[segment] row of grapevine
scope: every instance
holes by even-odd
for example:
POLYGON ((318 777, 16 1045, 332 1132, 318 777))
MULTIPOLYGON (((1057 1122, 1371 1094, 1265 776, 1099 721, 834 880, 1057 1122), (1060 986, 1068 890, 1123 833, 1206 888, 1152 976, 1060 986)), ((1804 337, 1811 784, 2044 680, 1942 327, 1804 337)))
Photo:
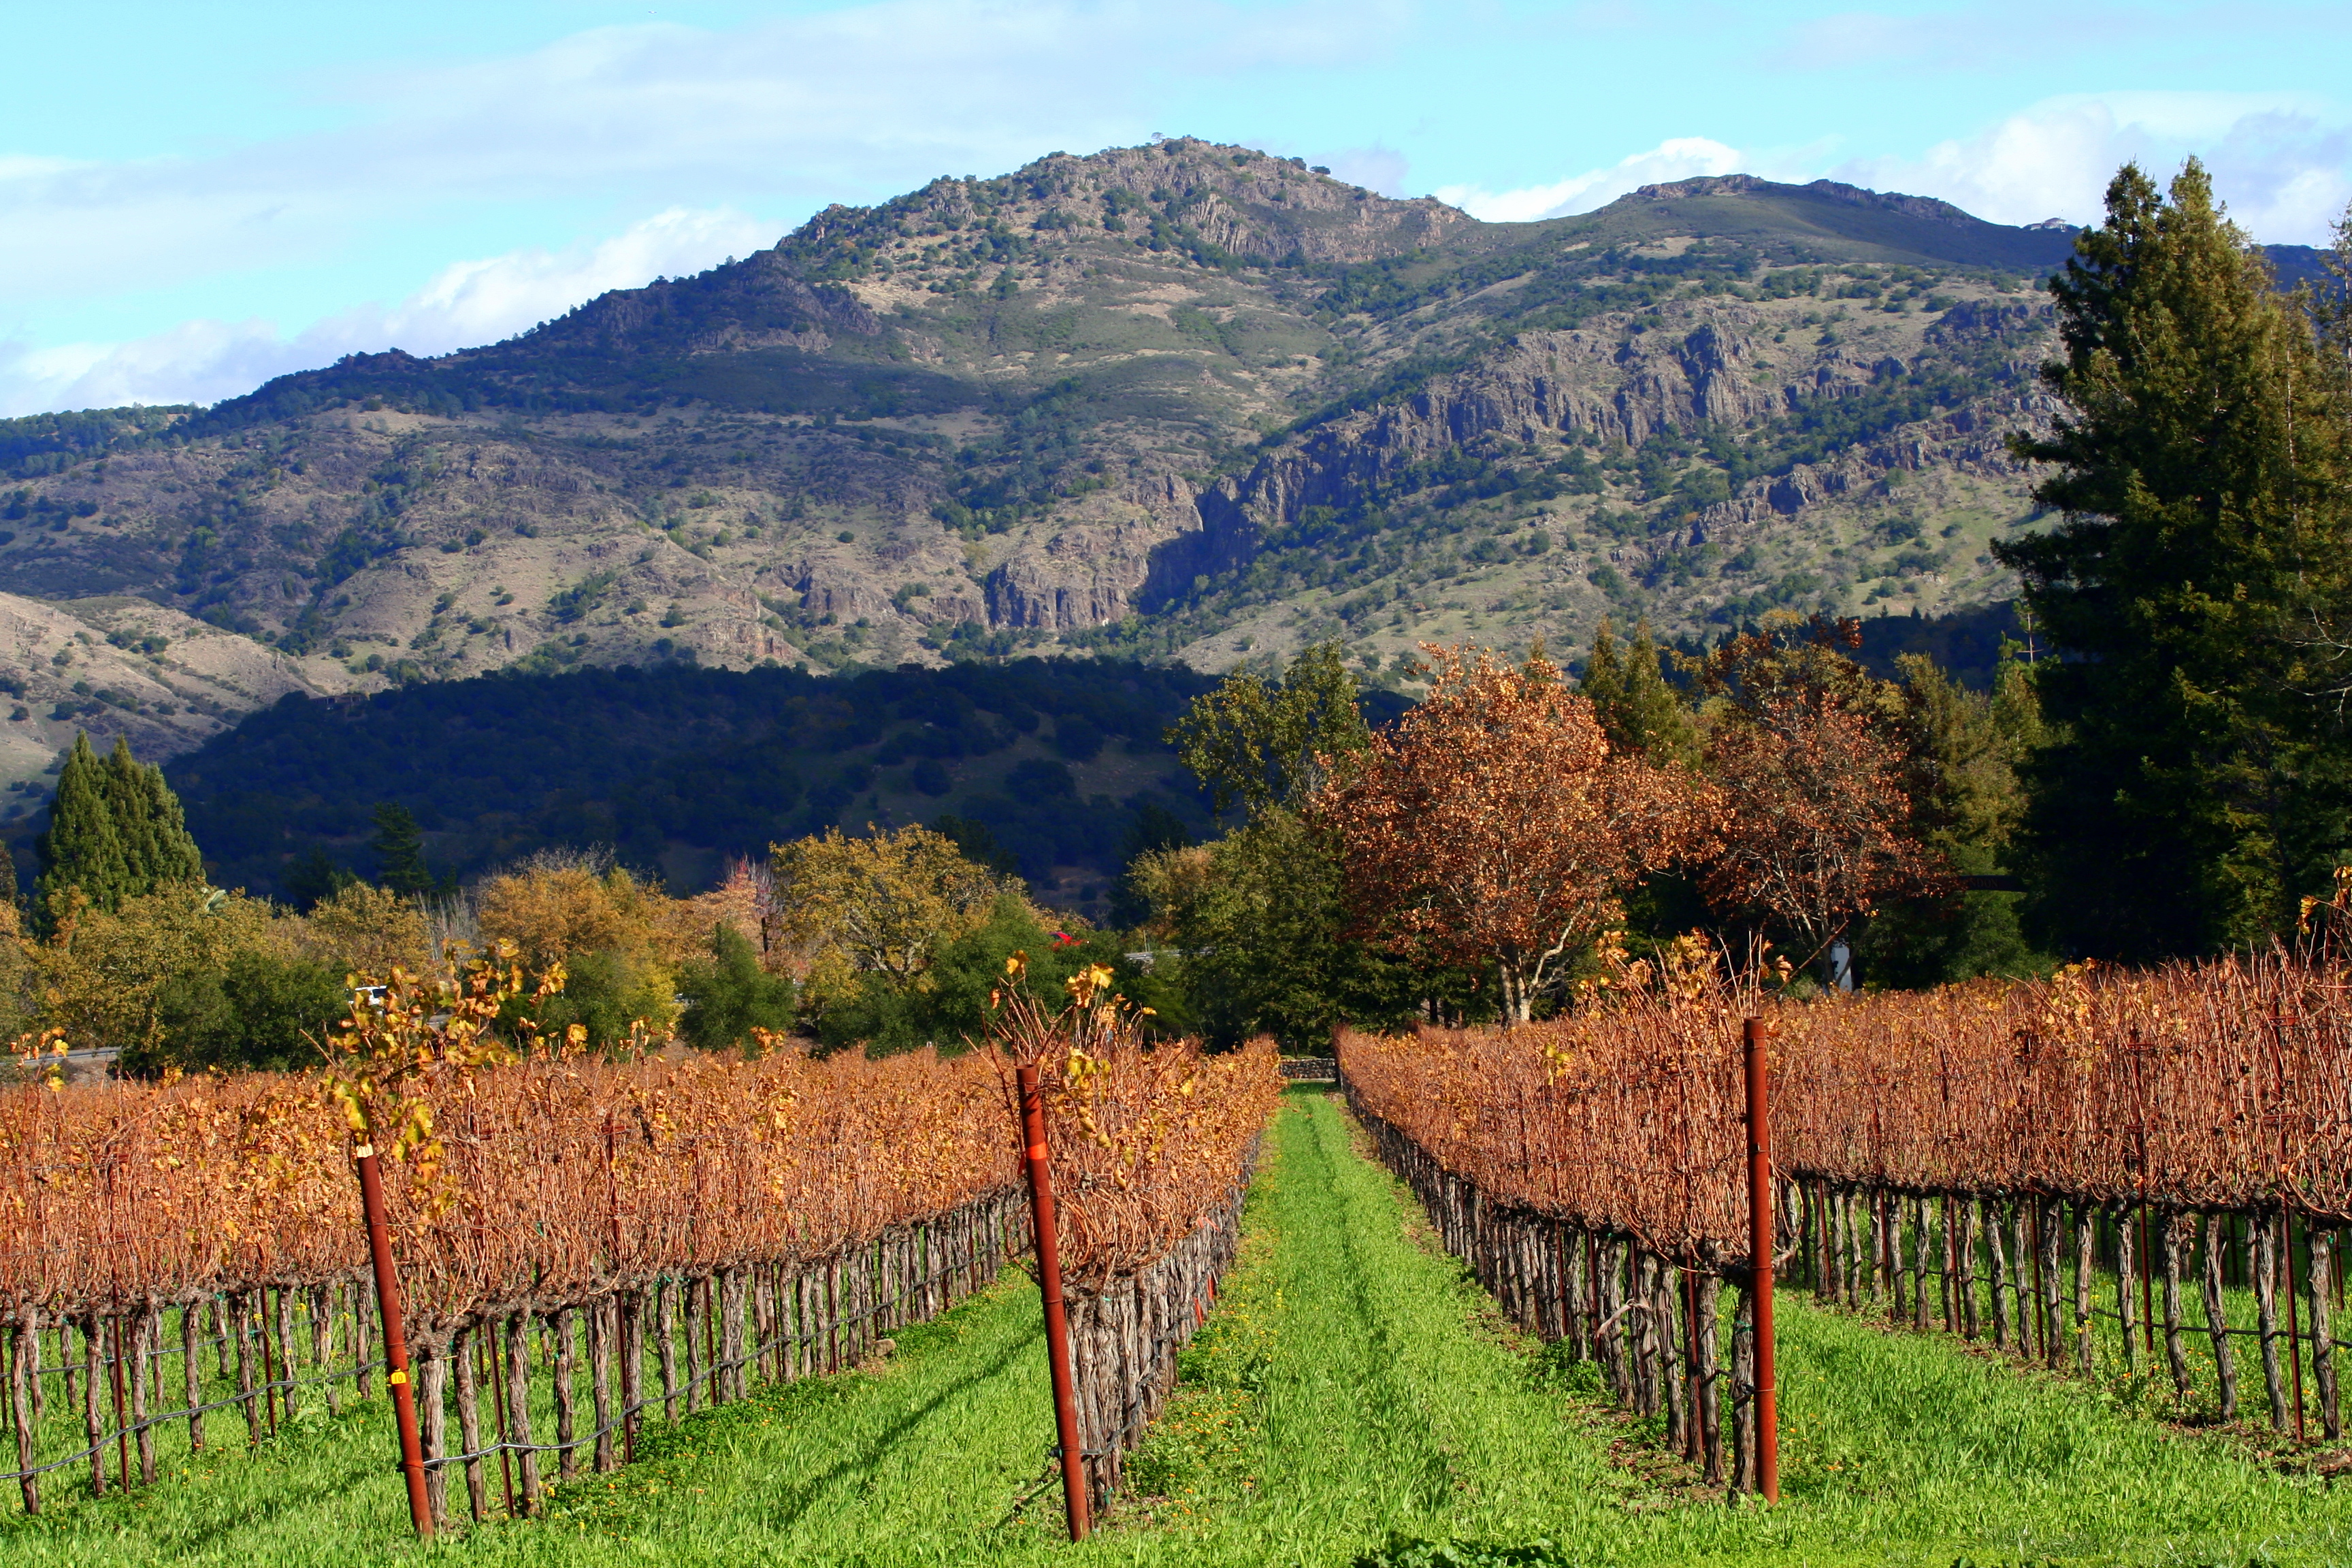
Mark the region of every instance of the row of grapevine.
POLYGON ((1102 992, 1109 972, 1097 967, 1070 983, 1072 1006, 1052 1018, 1030 998, 1015 995, 1003 1010, 1000 1044, 1040 1070, 1055 1190, 1068 1202, 1055 1229, 1064 1239, 1060 1263, 1070 1282, 1066 1323, 1073 1368, 1070 1407, 1060 1413, 1072 1535, 1083 1539, 1093 1510, 1118 1485, 1126 1457, 1160 1410, 1175 1377, 1177 1355, 1206 1316, 1218 1279, 1236 1252, 1244 1193, 1285 1081, 1274 1043, 1261 1037, 1234 1052, 1204 1056, 1192 1041, 1145 1046, 1140 1010, 1102 992))
MULTIPOLYGON (((2148 1382, 2162 1374, 2177 1407, 2229 1421, 2241 1414, 2239 1343, 2252 1342, 2269 1418, 2277 1427, 2341 1434, 2336 1362, 2345 1232, 2352 1215, 2352 976, 2327 954, 2275 954, 2126 973, 2077 966, 2042 983, 1981 983, 1931 992, 1779 1004, 1713 981, 1687 983, 1508 1031, 1422 1030, 1404 1039, 1342 1033, 1338 1054, 1348 1092, 1391 1164, 1416 1185, 1447 1240, 1529 1330, 1572 1342, 1638 1409, 1664 1414, 1677 1446, 1723 1477, 1718 1405, 1745 1411, 1748 1300, 1734 1314, 1729 1354, 1717 1342, 1718 1292, 1748 1272, 1739 1020, 1759 1011, 1770 1026, 1780 1253, 1795 1258, 1822 1297, 1992 1342, 2054 1366, 2148 1382)), ((1738 1422, 1728 1479, 1744 1485, 1738 1422)))
POLYGON ((1614 1015, 1607 1030, 1577 1024, 1525 1026, 1507 1033, 1424 1029, 1402 1039, 1342 1030, 1336 1049, 1349 1106, 1371 1134, 1381 1159, 1416 1191, 1447 1249, 1463 1258, 1519 1326, 1598 1364, 1607 1386, 1639 1415, 1662 1417, 1668 1442, 1716 1481, 1751 1490, 1762 1485, 1755 1419, 1755 1306, 1748 1262, 1741 1085, 1737 1051, 1712 1014, 1655 1008, 1614 1015), (1721 1299, 1728 1288, 1737 1297, 1727 1325, 1721 1299))
MULTIPOLYGON (((505 1065, 472 1063, 453 1048, 402 1104, 426 1108, 383 1171, 434 1519, 451 1517, 457 1473, 470 1517, 538 1511, 548 1479, 626 1463, 644 1421, 744 1396, 751 1383, 849 1367, 884 1350, 891 1328, 929 1317, 989 1280, 1030 1242, 1004 1059, 986 1050, 959 1058, 660 1057, 607 1062, 546 1053, 505 1065)), ((310 1406, 369 1394, 383 1368, 347 1117, 322 1079, 258 1075, 162 1084, 111 1083, 0 1091, 0 1400, 28 1510, 59 1472, 87 1470, 93 1493, 153 1479, 159 1440, 200 1451, 226 1409, 255 1443, 310 1406)), ((1189 1043, 1143 1050, 1045 1058, 1064 1257, 1083 1322, 1080 1375, 1103 1409, 1154 1409, 1174 1354, 1168 1325, 1193 1318, 1225 1257, 1249 1148, 1280 1086, 1269 1048, 1206 1059, 1189 1043)), ((1108 1488, 1132 1425, 1106 1420, 1088 1441, 1108 1488)))
POLYGON ((1779 1010, 1783 1080, 1775 1118, 1796 1194, 1806 1274, 1825 1297, 1990 1340, 2053 1367, 2139 1381, 2160 1377, 2177 1408, 2228 1421, 2242 1415, 2238 1344, 2251 1340, 2269 1421, 2282 1431, 2342 1433, 2336 1362, 2344 1233, 2352 1218, 2352 975, 2325 950, 2125 972, 2074 967, 2045 982, 1874 996, 1855 1004, 1779 1010))
MULTIPOLYGON (((785 1052, 754 1061, 709 1058, 604 1063, 549 1057, 448 1077, 435 1098, 432 1134, 384 1169, 436 1509, 446 1514, 445 1468, 463 1468, 475 1517, 486 1509, 485 1462, 504 1467, 518 1512, 539 1507, 541 1452, 562 1472, 618 1463, 649 1407, 672 1415, 743 1394, 747 1372, 787 1375, 851 1364, 896 1323, 929 1315, 987 1280, 1024 1236, 999 1078, 986 1058, 813 1061, 785 1052)), ((158 1429, 180 1419, 191 1447, 203 1443, 205 1405, 235 1407, 254 1436, 298 1409, 303 1375, 366 1384, 376 1361, 365 1241, 342 1117, 314 1079, 258 1075, 225 1079, 20 1089, 0 1097, 0 1309, 8 1323, 9 1418, 26 1508, 37 1508, 42 1472, 87 1462, 91 1488, 129 1480, 128 1443, 148 1479, 158 1429), (38 1451, 62 1413, 80 1451, 64 1458, 38 1451), (160 1362, 177 1359, 179 1405, 163 1412, 160 1362), (198 1353, 209 1343, 220 1359, 209 1387, 198 1353)))

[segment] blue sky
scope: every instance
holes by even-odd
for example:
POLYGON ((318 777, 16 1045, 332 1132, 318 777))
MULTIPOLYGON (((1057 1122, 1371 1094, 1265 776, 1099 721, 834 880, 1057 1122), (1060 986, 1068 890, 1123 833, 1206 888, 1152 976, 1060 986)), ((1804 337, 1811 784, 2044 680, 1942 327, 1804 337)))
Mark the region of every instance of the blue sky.
POLYGON ((827 202, 870 203, 941 174, 994 174, 1041 154, 1187 133, 1302 155, 1392 194, 1437 194, 1486 217, 1525 218, 1591 208, 1645 181, 1735 170, 1938 195, 1999 221, 2094 217, 2105 176, 2126 156, 2168 170, 2192 152, 2209 161, 2235 215, 2263 240, 2320 243, 2352 197, 2352 89, 2339 87, 2352 7, 2256 5, 1879 6, 1171 0, 881 0, 877 3, 625 5, 599 0, 404 0, 401 5, 85 4, 10 8, 10 87, 0 98, 0 415, 129 402, 212 401, 355 349, 434 353, 509 335, 593 295, 758 249, 827 202))

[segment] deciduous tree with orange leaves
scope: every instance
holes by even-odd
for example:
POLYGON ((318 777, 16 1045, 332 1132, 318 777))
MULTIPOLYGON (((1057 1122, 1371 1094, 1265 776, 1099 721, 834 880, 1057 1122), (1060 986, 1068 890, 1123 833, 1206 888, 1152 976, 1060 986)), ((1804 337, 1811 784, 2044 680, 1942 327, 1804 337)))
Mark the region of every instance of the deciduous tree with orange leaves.
POLYGON ((1899 695, 1871 678, 1845 654, 1861 642, 1859 622, 1790 617, 1733 639, 1689 667, 1704 689, 1717 700, 1706 747, 1706 764, 1722 803, 1717 841, 1699 879, 1710 904, 1759 920, 1803 951, 1806 963, 1823 953, 1854 920, 1887 900, 1935 892, 1951 884, 1944 858, 1912 836, 1914 809, 1906 777, 1916 763, 1901 730, 1899 695))
POLYGON ((1588 700, 1567 689, 1558 669, 1538 651, 1516 668, 1482 651, 1423 646, 1434 678, 1429 698, 1372 740, 1358 766, 1322 791, 1314 810, 1341 845, 1347 904, 1358 923, 1394 949, 1466 967, 1494 967, 1506 1021, 1525 1022, 1549 979, 1623 915, 1618 894, 1683 852, 1696 832, 1705 786, 1688 773, 1613 753, 1588 700))

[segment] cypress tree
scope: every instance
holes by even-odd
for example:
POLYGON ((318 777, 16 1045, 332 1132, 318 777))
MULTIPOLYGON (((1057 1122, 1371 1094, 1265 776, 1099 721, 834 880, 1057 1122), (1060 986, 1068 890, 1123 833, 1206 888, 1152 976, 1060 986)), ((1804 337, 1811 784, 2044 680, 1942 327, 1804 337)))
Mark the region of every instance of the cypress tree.
POLYGON ((378 864, 378 884, 390 891, 410 898, 423 897, 436 886, 426 867, 421 832, 411 812, 396 803, 379 805, 373 816, 377 831, 371 846, 378 864))
POLYGON ((125 741, 119 739, 110 757, 100 759, 82 732, 63 765, 47 826, 37 842, 41 868, 36 889, 37 905, 46 921, 56 921, 66 889, 79 889, 93 906, 109 910, 169 884, 202 882, 201 855, 185 828, 182 806, 156 767, 137 763, 125 741))
POLYGON ((2055 531, 1996 549, 2022 577, 2027 603, 2067 658, 2041 661, 2035 681, 2055 739, 2028 764, 2032 795, 2021 847, 2043 932, 2072 951, 2137 959, 2258 941, 2292 924, 2297 893, 2323 889, 2347 843, 2347 737, 2327 667, 2347 580, 2343 366, 2321 353, 2306 302, 2276 294, 2263 257, 2216 205, 2205 171, 2191 160, 2163 195, 2137 166, 2126 165, 2108 187, 2105 226, 2084 233, 2063 274, 2051 279, 2065 357, 2042 372, 2066 405, 2048 439, 2017 439, 2020 455, 2058 466, 2035 498, 2066 515, 2055 531))
POLYGON ((202 882, 202 856, 185 827, 182 805, 163 779, 160 768, 136 763, 126 740, 119 737, 105 764, 106 794, 132 885, 142 893, 162 885, 202 882))
POLYGON ((128 878, 124 854, 107 796, 104 766, 83 733, 79 736, 60 773, 47 826, 37 844, 41 870, 36 887, 37 909, 50 921, 66 889, 77 888, 93 903, 108 910, 118 906, 128 878))

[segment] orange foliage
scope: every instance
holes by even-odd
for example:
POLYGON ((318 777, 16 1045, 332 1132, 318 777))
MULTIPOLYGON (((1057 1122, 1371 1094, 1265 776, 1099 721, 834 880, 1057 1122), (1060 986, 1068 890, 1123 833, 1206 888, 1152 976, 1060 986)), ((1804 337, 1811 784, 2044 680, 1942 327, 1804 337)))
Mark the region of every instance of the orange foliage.
MULTIPOLYGON (((474 1317, 588 1300, 661 1277, 752 1263, 806 1264, 1014 1184, 1020 1144, 998 1055, 810 1058, 782 1050, 751 1061, 717 1054, 605 1061, 548 1049, 515 1061, 486 1031, 520 973, 484 963, 462 987, 427 985, 403 975, 349 1027, 329 1073, 0 1089, 0 1317, 31 1305, 46 1314, 195 1300, 218 1292, 360 1279, 367 1258, 349 1152, 362 1136, 378 1144, 404 1283, 418 1333, 428 1340, 474 1317)), ((1206 1058, 1189 1042, 1144 1048, 1126 1025, 1087 1032, 1050 1018, 1042 1037, 1066 1264, 1076 1277, 1100 1280, 1154 1259, 1229 1198, 1281 1089, 1271 1046, 1206 1058)))
POLYGON ((1006 1115, 1018 1114, 1012 1068, 1037 1064, 1053 1150, 1054 1183, 1063 1203, 1064 1267, 1079 1288, 1096 1289, 1109 1276, 1135 1272, 1163 1254, 1203 1220, 1230 1206, 1244 1181, 1256 1143, 1279 1103, 1284 1083, 1274 1042, 1261 1037, 1238 1051, 1207 1056, 1194 1039, 1147 1043, 1140 1029, 1144 1012, 1108 990, 1112 972, 1094 965, 1067 980, 1068 1003, 1051 1013, 1025 986, 1025 959, 1016 953, 993 999, 989 1057, 998 1064, 1006 1115))
POLYGON ((1431 694, 1386 732, 1375 734, 1362 764, 1325 789, 1314 815, 1341 846, 1347 903, 1362 926, 1396 948, 1468 968, 1497 968, 1505 1018, 1522 1022, 1555 965, 1582 950, 1622 917, 1618 894, 1680 854, 1692 840, 1706 787, 1687 775, 1632 756, 1612 756, 1589 701, 1566 689, 1556 668, 1538 653, 1517 669, 1485 653, 1424 647, 1435 674, 1431 694))
POLYGON ((1495 1199, 1640 1239, 1646 1247, 1710 1268, 1746 1253, 1739 1021, 1759 1011, 1771 1022, 1772 1120, 1779 1169, 1784 1175, 1917 1193, 2055 1195, 2085 1202, 2237 1210, 2283 1204, 2329 1224, 2352 1221, 2352 970, 2335 961, 2277 953, 2135 973, 2072 968, 2044 983, 1994 982, 1809 1004, 1772 1003, 1701 973, 1635 988, 1621 1004, 1506 1032, 1421 1030, 1402 1039, 1342 1034, 1340 1065, 1360 1102, 1495 1199))
POLYGON ((1721 800, 1719 837, 1701 873, 1701 891, 1716 907, 1759 915, 1798 938, 1809 961, 1881 900, 1934 892, 1945 885, 1947 868, 1939 857, 1909 836, 1914 804, 1906 785, 1912 759, 1872 700, 1877 684, 1840 651, 1860 645, 1859 622, 1829 623, 1815 617, 1803 639, 1784 646, 1772 632, 1745 634, 1694 667, 1704 689, 1727 701, 1706 740, 1706 762, 1721 800))

